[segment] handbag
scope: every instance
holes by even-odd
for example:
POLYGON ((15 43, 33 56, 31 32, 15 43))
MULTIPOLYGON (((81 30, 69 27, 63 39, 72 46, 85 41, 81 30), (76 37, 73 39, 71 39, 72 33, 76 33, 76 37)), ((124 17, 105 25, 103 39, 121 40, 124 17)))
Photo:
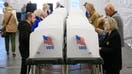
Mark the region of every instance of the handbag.
POLYGON ((6 27, 3 27, 1 30, 1 37, 5 37, 6 35, 6 27))
POLYGON ((6 24, 1 30, 1 37, 5 37, 6 35, 6 27, 8 24, 11 18, 12 14, 11 14, 6 24))

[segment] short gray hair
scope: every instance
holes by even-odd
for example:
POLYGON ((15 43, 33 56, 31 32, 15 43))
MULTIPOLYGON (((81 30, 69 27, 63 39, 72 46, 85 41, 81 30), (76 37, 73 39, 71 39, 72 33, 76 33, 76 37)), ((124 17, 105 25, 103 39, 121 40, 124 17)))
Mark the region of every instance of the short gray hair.
POLYGON ((115 7, 114 6, 111 2, 108 2, 107 4, 106 2, 105 9, 111 9, 115 11, 115 7))
POLYGON ((26 17, 27 20, 29 18, 32 17, 33 13, 31 12, 27 12, 26 17))

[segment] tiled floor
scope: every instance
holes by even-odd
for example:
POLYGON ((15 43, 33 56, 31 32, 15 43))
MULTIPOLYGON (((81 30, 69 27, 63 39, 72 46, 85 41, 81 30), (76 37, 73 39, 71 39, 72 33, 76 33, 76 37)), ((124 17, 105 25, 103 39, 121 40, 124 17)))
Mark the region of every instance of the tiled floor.
MULTIPOLYGON (((6 56, 5 46, 4 41, 4 39, 0 37, 0 74, 20 74, 20 66, 21 60, 20 62, 21 58, 19 52, 18 46, 19 44, 16 45, 16 52, 17 56, 14 58, 13 59, 11 52, 9 56, 6 56)), ((132 49, 128 48, 130 47, 125 46, 123 49, 123 57, 122 55, 123 61, 123 68, 120 74, 132 74, 132 49)), ((74 71, 72 70, 68 73, 72 74, 91 74, 87 72, 91 72, 87 70, 89 69, 85 69, 81 71, 79 70, 74 70, 74 71)), ((44 72, 44 74, 62 74, 59 72, 51 72, 53 73, 49 72, 44 72)), ((73 65, 75 66, 69 66, 73 69, 76 68, 80 68, 79 67, 78 65, 73 65)), ((18 43, 18 35, 16 38, 16 42, 18 43)))

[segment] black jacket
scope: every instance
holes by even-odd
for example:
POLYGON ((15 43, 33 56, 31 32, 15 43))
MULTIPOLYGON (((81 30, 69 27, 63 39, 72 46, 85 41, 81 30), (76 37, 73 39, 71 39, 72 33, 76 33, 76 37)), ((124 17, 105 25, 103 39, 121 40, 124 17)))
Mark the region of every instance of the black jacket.
POLYGON ((31 27, 29 23, 25 21, 21 21, 23 22, 20 22, 18 26, 19 34, 19 45, 20 53, 23 58, 28 58, 29 56, 29 43, 30 39, 31 27))
POLYGON ((110 34, 107 33, 105 38, 102 44, 101 43, 101 47, 100 54, 104 61, 104 69, 109 70, 109 69, 112 70, 120 70, 122 67, 122 56, 121 52, 122 54, 121 47, 121 39, 119 34, 117 30, 113 30, 110 34))

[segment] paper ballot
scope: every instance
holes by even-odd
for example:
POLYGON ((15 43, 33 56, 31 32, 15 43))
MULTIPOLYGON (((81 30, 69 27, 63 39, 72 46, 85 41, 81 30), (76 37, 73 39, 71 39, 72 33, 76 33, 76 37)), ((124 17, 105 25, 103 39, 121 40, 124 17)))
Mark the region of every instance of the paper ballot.
POLYGON ((86 42, 85 44, 85 39, 83 37, 76 35, 76 41, 79 49, 87 49, 86 42))
POLYGON ((53 46, 52 38, 48 36, 43 35, 44 44, 47 50, 48 49, 54 49, 54 44, 53 46))

